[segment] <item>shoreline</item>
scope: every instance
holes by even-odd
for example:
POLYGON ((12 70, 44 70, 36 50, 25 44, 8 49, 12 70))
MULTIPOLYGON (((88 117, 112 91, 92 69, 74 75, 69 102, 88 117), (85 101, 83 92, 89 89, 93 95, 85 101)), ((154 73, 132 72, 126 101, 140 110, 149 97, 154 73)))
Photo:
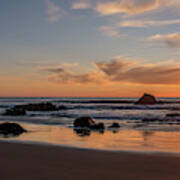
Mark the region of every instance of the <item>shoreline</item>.
POLYGON ((66 147, 87 150, 92 150, 104 152, 125 152, 143 154, 163 154, 179 156, 180 154, 180 144, 178 139, 180 138, 180 132, 149 131, 139 130, 121 130, 116 133, 112 133, 114 132, 108 130, 103 134, 96 132, 91 132, 91 134, 87 136, 81 136, 75 133, 73 129, 59 126, 50 126, 44 125, 46 126, 38 125, 40 126, 29 124, 22 124, 22 127, 28 130, 28 132, 23 134, 19 136, 12 136, 7 137, 1 136, 0 138, 0 142, 5 142, 14 143, 38 145, 58 147, 66 147))
POLYGON ((63 148, 79 150, 84 151, 90 151, 110 153, 116 153, 114 154, 123 153, 136 155, 137 154, 144 155, 167 156, 180 157, 180 150, 179 152, 167 151, 149 150, 133 150, 129 149, 117 150, 108 149, 94 148, 83 147, 70 145, 62 144, 56 144, 44 142, 36 141, 30 141, 20 140, 16 140, 0 139, 0 144, 3 143, 13 144, 18 145, 23 145, 36 146, 54 148, 63 148))
POLYGON ((112 152, 105 152, 93 150, 85 150, 73 148, 65 147, 59 147, 24 144, 3 142, 1 140, 0 145, 1 146, 0 151, 1 161, 0 165, 1 173, 1 178, 4 180, 14 179, 15 180, 25 180, 23 179, 29 180, 50 179, 54 180, 59 179, 96 179, 110 179, 114 178, 123 179, 159 179, 157 180, 166 179, 180 179, 179 166, 180 161, 180 157, 174 156, 170 156, 166 154, 161 155, 157 154, 142 154, 123 152, 114 153, 112 152))

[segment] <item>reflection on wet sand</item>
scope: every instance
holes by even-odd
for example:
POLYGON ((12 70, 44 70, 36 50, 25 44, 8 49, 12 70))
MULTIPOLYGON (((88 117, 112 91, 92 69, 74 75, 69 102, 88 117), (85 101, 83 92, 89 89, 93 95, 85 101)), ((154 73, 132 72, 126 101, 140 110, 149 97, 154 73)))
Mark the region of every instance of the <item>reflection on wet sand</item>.
POLYGON ((144 140, 144 141, 148 141, 150 137, 151 139, 151 136, 153 136, 155 132, 151 131, 142 131, 142 136, 144 140))
POLYGON ((142 146, 147 147, 152 146, 153 148, 153 143, 152 145, 151 139, 152 139, 154 134, 156 133, 152 131, 143 131, 141 132, 140 132, 142 136, 142 146))
MULTIPOLYGON (((114 131, 107 130, 103 132, 84 130, 73 130, 73 128, 67 128, 59 126, 48 126, 36 125, 24 124, 23 127, 29 130, 32 133, 25 133, 18 137, 11 137, 7 140, 15 140, 45 143, 59 145, 71 146, 84 148, 88 148, 108 150, 112 150, 117 151, 121 150, 140 151, 157 151, 176 152, 180 152, 180 132, 165 132, 155 131, 157 132, 150 131, 130 130, 126 130, 120 129, 119 132, 114 133, 114 131)), ((4 139, 1 136, 0 139, 4 139)))
POLYGON ((91 132, 89 129, 74 129, 74 131, 77 135, 81 137, 90 136, 91 132))
POLYGON ((93 131, 87 128, 75 128, 73 129, 76 134, 81 137, 90 136, 92 131, 94 133, 104 134, 105 131, 103 130, 93 130, 93 131))

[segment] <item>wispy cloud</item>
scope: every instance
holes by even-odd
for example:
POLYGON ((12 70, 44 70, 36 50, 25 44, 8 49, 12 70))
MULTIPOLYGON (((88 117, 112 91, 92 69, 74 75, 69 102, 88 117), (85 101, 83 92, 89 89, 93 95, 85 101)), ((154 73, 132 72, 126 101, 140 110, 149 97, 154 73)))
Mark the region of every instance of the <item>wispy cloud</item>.
POLYGON ((104 36, 111 37, 119 38, 122 37, 127 36, 127 34, 121 34, 116 28, 109 26, 101 26, 99 29, 99 31, 103 33, 104 36))
POLYGON ((141 14, 143 13, 152 11, 157 10, 171 6, 178 7, 180 6, 180 4, 179 0, 170 0, 172 1, 166 0, 101 0, 97 1, 93 0, 84 0, 82 4, 82 1, 75 1, 77 2, 73 3, 73 7, 75 7, 75 9, 79 9, 83 8, 85 9, 88 5, 88 8, 91 8, 96 11, 100 14, 105 16, 109 15, 120 14, 130 14, 128 15, 135 14, 141 14))
POLYGON ((42 71, 56 73, 63 72, 66 68, 66 70, 71 71, 77 67, 78 67, 78 63, 62 63, 60 64, 51 64, 49 65, 45 64, 41 64, 41 66, 37 66, 37 69, 42 71))
POLYGON ((168 47, 176 48, 180 48, 180 33, 171 33, 173 34, 168 34, 164 35, 160 34, 157 34, 148 38, 147 39, 148 42, 158 42, 166 44, 168 47))
POLYGON ((179 80, 180 70, 180 64, 176 63, 172 64, 157 63, 153 64, 142 64, 136 63, 136 65, 129 63, 128 65, 127 62, 123 64, 123 61, 118 61, 114 63, 113 64, 108 62, 102 62, 99 67, 99 64, 97 64, 98 68, 102 71, 109 77, 109 81, 120 82, 124 82, 140 84, 160 84, 164 85, 169 84, 180 84, 180 78, 179 80), (115 65, 117 71, 113 71, 115 65), (105 65, 106 69, 103 68, 105 65), (109 69, 109 70, 107 73, 107 69, 109 69), (110 70, 111 73, 109 73, 110 70))
POLYGON ((158 20, 160 21, 156 20, 157 21, 151 20, 129 20, 121 21, 118 25, 118 26, 123 27, 134 27, 138 28, 147 27, 159 26, 163 26, 175 24, 180 24, 180 19, 176 19, 174 20, 158 20))
POLYGON ((80 9, 88 9, 92 7, 90 2, 86 1, 75 1, 77 2, 73 2, 72 7, 72 9, 77 9, 75 10, 80 9))
POLYGON ((150 11, 156 9, 159 5, 159 1, 151 0, 141 1, 133 0, 129 1, 125 0, 119 0, 121 1, 116 1, 102 2, 97 4, 96 10, 102 15, 108 15, 124 13, 127 14, 136 14, 143 13, 147 11, 150 11))
POLYGON ((69 69, 68 67, 58 67, 53 69, 46 69, 50 74, 50 80, 59 83, 83 84, 87 84, 91 83, 96 84, 102 83, 100 84, 125 83, 135 84, 166 85, 173 85, 180 84, 180 63, 174 62, 162 62, 151 64, 144 64, 140 63, 136 60, 128 60, 128 58, 120 56, 113 59, 109 61, 96 62, 94 63, 95 67, 94 70, 88 71, 85 73, 79 73, 69 69))
POLYGON ((45 0, 47 7, 46 13, 48 17, 47 18, 49 22, 57 22, 62 16, 64 12, 61 8, 61 7, 57 5, 51 0, 45 0))
POLYGON ((71 68, 75 65, 71 64, 66 64, 65 67, 62 63, 62 65, 58 65, 58 67, 53 67, 41 69, 42 70, 50 73, 49 80, 53 81, 57 83, 61 83, 70 84, 74 83, 77 84, 97 83, 101 83, 106 81, 102 78, 103 73, 101 72, 94 71, 90 71, 86 73, 81 73, 75 72, 77 71, 71 68))
POLYGON ((96 12, 96 15, 104 16, 111 20, 108 24, 110 25, 104 25, 99 28, 99 30, 104 36, 119 38, 117 37, 127 36, 127 34, 122 34, 122 28, 130 27, 141 28, 158 27, 162 26, 166 26, 176 24, 180 24, 180 19, 167 19, 167 16, 161 16, 160 15, 159 20, 153 20, 152 17, 153 13, 159 13, 163 12, 172 11, 177 14, 179 11, 175 11, 175 9, 180 9, 180 1, 178 0, 170 0, 172 1, 166 0, 97 0, 99 1, 93 0, 77 0, 72 2, 72 9, 78 10, 81 9, 90 9, 94 12, 96 12), (146 13, 146 17, 143 17, 145 13, 146 13), (145 18, 147 19, 142 19, 145 18))

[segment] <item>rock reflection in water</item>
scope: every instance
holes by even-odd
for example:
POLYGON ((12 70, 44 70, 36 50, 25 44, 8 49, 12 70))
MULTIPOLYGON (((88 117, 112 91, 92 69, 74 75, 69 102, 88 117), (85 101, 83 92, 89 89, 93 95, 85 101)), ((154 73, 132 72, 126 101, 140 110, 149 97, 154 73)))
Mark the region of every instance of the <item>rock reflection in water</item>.
POLYGON ((142 138, 142 145, 145 147, 150 147, 150 145, 152 149, 153 147, 153 141, 152 140, 155 133, 156 132, 150 131, 143 131, 141 132, 142 138))
POLYGON ((74 128, 74 131, 78 136, 83 137, 89 136, 92 134, 90 133, 95 133, 96 132, 100 134, 104 134, 104 130, 97 130, 99 131, 95 130, 91 130, 87 128, 74 128))
POLYGON ((148 141, 149 140, 151 136, 153 136, 155 132, 151 131, 144 131, 142 132, 142 136, 144 140, 144 141, 148 141))
POLYGON ((119 132, 119 129, 118 128, 114 128, 110 130, 112 131, 111 132, 115 134, 119 132))
POLYGON ((91 132, 89 129, 74 129, 74 132, 79 136, 83 137, 90 136, 91 132))

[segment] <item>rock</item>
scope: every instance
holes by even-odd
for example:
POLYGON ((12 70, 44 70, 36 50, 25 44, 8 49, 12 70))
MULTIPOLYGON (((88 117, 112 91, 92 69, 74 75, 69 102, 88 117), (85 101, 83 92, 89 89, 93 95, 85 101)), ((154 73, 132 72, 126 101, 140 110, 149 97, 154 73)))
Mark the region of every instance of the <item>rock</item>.
POLYGON ((149 105, 153 105, 158 103, 156 99, 153 95, 147 94, 145 93, 136 103, 136 104, 149 105))
POLYGON ((58 107, 58 110, 67 110, 67 107, 63 105, 62 105, 58 107))
POLYGON ((90 126, 90 129, 93 130, 99 130, 100 131, 105 129, 104 124, 103 123, 99 123, 97 124, 92 125, 94 126, 90 126))
POLYGON ((26 111, 25 110, 17 109, 10 109, 6 110, 6 112, 2 115, 9 116, 22 116, 26 115, 26 111))
POLYGON ((142 119, 143 124, 144 123, 155 122, 162 121, 162 119, 152 118, 146 118, 142 119))
POLYGON ((120 125, 118 123, 114 123, 110 126, 108 127, 110 128, 120 128, 120 125))
POLYGON ((172 114, 167 114, 166 117, 180 117, 180 114, 178 113, 170 113, 172 114))
POLYGON ((112 125, 108 127, 113 133, 118 133, 120 127, 119 123, 112 123, 112 125))
POLYGON ((89 128, 94 125, 95 125, 95 122, 91 119, 93 118, 87 117, 79 117, 81 118, 77 118, 74 122, 74 127, 78 127, 85 128, 83 127, 89 128))
POLYGON ((17 110, 32 111, 57 111, 63 109, 65 109, 65 107, 63 106, 58 107, 52 104, 52 103, 47 102, 45 103, 31 104, 21 105, 17 105, 12 109, 17 110))
POLYGON ((0 134, 7 135, 11 135, 9 134, 15 135, 19 135, 25 132, 28 132, 18 124, 16 123, 3 123, 1 124, 0 125, 0 134))
MULTIPOLYGON (((87 130, 87 129, 89 130, 93 130, 101 132, 105 132, 104 131, 105 128, 103 123, 99 123, 97 124, 91 119, 93 118, 87 117, 79 117, 81 118, 77 118, 74 122, 74 128, 78 128, 84 130, 84 129, 87 130)), ((83 132, 87 133, 84 131, 82 131, 83 132)), ((80 132, 82 132, 81 131, 77 131, 80 132)))

